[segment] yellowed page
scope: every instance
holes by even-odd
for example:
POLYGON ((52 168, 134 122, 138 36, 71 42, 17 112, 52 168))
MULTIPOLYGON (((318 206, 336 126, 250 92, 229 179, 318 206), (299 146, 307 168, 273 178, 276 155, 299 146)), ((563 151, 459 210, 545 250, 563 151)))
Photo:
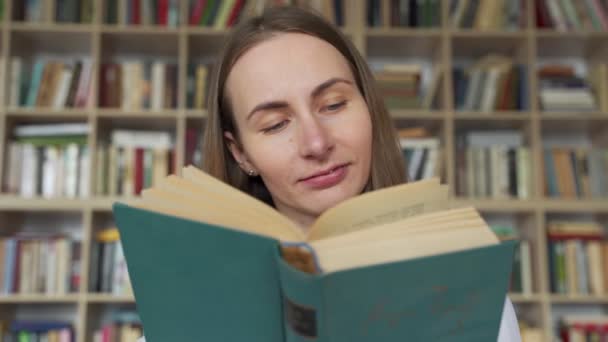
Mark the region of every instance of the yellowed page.
POLYGON ((311 227, 307 240, 314 241, 329 237, 401 220, 420 214, 447 209, 448 191, 447 186, 439 184, 438 178, 409 183, 366 193, 343 202, 323 213, 311 227))
POLYGON ((421 257, 441 254, 491 245, 499 243, 496 237, 487 227, 469 227, 460 229, 442 230, 436 234, 414 234, 398 238, 348 246, 342 248, 317 251, 319 262, 324 273, 328 273, 341 270, 411 259, 421 257))
POLYGON ((127 204, 134 207, 165 214, 205 223, 222 227, 264 236, 284 241, 298 241, 291 231, 287 230, 281 230, 278 235, 266 226, 262 227, 249 226, 247 230, 232 225, 223 218, 219 220, 200 214, 200 208, 193 208, 190 204, 186 203, 182 200, 177 199, 168 201, 164 199, 148 198, 144 198, 133 201, 129 201, 127 204))
POLYGON ((473 223, 474 226, 480 226, 485 224, 484 220, 474 208, 468 207, 469 208, 454 209, 421 215, 402 221, 393 222, 368 229, 353 232, 324 239, 311 242, 310 244, 315 250, 335 248, 340 248, 345 245, 351 245, 389 239, 415 233, 429 233, 433 232, 435 227, 438 229, 450 229, 451 225, 446 225, 445 223, 453 224, 462 222, 473 223))
MULTIPOLYGON (((172 175, 167 177, 157 184, 153 189, 159 189, 187 196, 196 203, 196 207, 204 208, 206 212, 230 216, 234 216, 235 203, 241 200, 231 198, 223 193, 209 193, 203 185, 172 175)), ((269 209, 268 211, 260 210, 255 206, 250 206, 239 203, 238 216, 246 220, 245 222, 254 222, 257 224, 265 224, 284 229, 289 229, 294 231, 300 238, 299 240, 304 240, 304 233, 287 218, 263 203, 261 203, 269 209)), ((246 204, 251 204, 247 200, 246 204)))

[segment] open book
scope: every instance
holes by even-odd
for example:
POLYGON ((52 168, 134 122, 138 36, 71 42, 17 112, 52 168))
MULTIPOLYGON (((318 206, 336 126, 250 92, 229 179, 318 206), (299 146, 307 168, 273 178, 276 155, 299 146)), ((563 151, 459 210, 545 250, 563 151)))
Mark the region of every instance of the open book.
POLYGON ((273 342, 296 341, 468 341, 496 341, 512 262, 514 242, 500 242, 474 208, 449 209, 447 187, 434 179, 405 184, 367 193, 345 201, 325 212, 306 233, 270 206, 190 166, 183 169, 181 178, 172 174, 152 188, 143 191, 142 198, 128 203, 114 203, 113 211, 120 233, 138 308, 148 342, 165 341, 248 341, 273 342))

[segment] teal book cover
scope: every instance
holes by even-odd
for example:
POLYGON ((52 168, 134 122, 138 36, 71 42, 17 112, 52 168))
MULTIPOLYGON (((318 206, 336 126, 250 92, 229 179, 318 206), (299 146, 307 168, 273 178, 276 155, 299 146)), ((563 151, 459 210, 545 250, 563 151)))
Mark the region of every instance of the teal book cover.
POLYGON ((273 239, 153 212, 115 202, 113 208, 147 342, 168 341, 324 342, 413 341, 488 342, 497 339, 504 301, 507 292, 515 242, 511 241, 486 247, 323 274, 307 274, 288 265, 280 256, 280 242, 273 239))

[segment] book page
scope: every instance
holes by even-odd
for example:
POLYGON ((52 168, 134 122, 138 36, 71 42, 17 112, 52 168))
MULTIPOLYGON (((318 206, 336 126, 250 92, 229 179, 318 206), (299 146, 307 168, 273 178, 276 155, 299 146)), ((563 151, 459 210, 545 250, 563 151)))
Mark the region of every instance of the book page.
POLYGON ((412 216, 448 208, 448 191, 447 186, 439 184, 438 177, 432 179, 414 182, 366 193, 343 202, 323 213, 311 227, 307 240, 312 241, 317 240, 402 220, 412 216))

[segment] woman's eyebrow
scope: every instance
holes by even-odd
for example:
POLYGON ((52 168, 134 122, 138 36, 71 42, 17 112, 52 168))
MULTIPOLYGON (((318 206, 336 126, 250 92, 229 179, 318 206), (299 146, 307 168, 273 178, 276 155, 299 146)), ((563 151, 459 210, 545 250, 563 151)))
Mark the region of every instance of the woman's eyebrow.
MULTIPOLYGON (((334 77, 316 86, 311 93, 310 97, 313 99, 318 96, 326 90, 334 85, 338 83, 345 83, 351 85, 353 84, 352 81, 342 78, 334 77)), ((256 112, 265 110, 276 109, 282 109, 288 107, 288 103, 284 101, 270 101, 261 103, 255 106, 246 117, 247 122, 256 112)))

